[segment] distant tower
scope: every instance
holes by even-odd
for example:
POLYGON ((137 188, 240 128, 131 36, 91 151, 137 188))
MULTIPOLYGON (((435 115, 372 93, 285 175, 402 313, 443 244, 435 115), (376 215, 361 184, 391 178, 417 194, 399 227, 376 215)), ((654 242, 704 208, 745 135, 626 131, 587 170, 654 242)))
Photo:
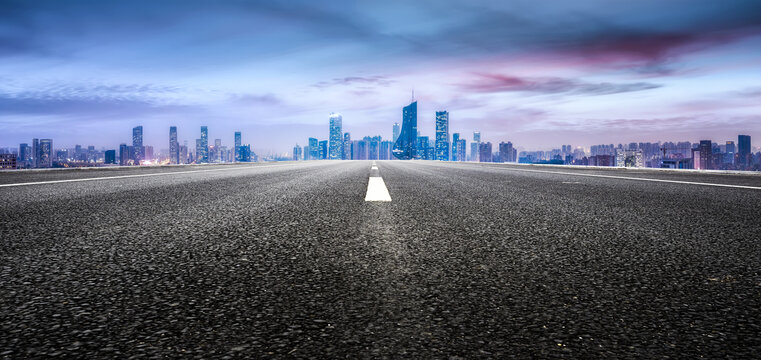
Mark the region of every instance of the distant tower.
POLYGON ((449 130, 449 113, 446 111, 436 111, 436 127, 435 150, 435 159, 441 161, 450 161, 449 130))
POLYGON ((328 159, 335 160, 342 158, 343 149, 342 116, 336 113, 330 113, 329 138, 329 148, 328 159))
POLYGON ((400 127, 399 123, 394 123, 393 126, 393 134, 392 138, 393 142, 396 142, 400 134, 400 127))
POLYGON ((241 161, 240 157, 241 137, 241 132, 237 130, 234 134, 234 143, 235 149, 234 147, 235 155, 235 161, 241 161))
POLYGON ((177 133, 177 126, 171 126, 169 133, 169 140, 170 160, 170 164, 179 164, 179 145, 177 133))
POLYGON ((209 163, 209 157, 208 134, 208 130, 207 126, 201 126, 201 135, 200 140, 197 147, 197 155, 198 162, 203 163, 209 163))
POLYGON ((392 151, 395 157, 399 159, 406 160, 412 159, 416 157, 417 127, 417 102, 413 100, 408 106, 403 108, 403 114, 402 130, 396 142, 395 143, 392 151))
POLYGON ((52 139, 39 139, 39 160, 37 163, 37 167, 44 168, 48 168, 52 167, 53 146, 52 139))
POLYGON ((142 159, 143 161, 145 157, 143 143, 143 126, 138 126, 133 129, 133 134, 132 138, 134 160, 136 164, 139 164, 142 159))

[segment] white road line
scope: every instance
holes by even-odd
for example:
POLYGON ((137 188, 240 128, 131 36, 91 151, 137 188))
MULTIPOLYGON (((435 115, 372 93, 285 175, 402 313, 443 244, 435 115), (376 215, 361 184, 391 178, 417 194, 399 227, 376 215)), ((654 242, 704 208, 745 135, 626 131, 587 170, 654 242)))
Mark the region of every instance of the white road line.
POLYGON ((370 177, 369 179, 367 191, 365 201, 392 201, 389 193, 382 178, 380 177, 370 177))
POLYGON ((761 187, 757 186, 722 184, 709 183, 685 181, 660 179, 648 178, 630 177, 607 175, 594 174, 576 173, 569 172, 547 171, 543 170, 521 169, 502 167, 501 169, 510 171, 529 172, 556 174, 578 176, 606 178, 642 181, 657 182, 694 185, 719 187, 736 188, 746 189, 761 190, 761 187))
POLYGON ((126 175, 103 177, 73 179, 57 180, 33 182, 6 184, 0 184, 0 187, 10 187, 47 184, 64 183, 73 182, 94 181, 99 180, 122 179, 127 178, 146 177, 157 176, 192 173, 234 170, 238 170, 248 168, 260 168, 276 166, 295 166, 293 165, 266 165, 264 166, 256 166, 242 167, 224 168, 200 170, 180 171, 172 172, 156 173, 146 174, 126 175))
POLYGON ((378 170, 378 167, 374 165, 371 167, 371 170, 378 170))

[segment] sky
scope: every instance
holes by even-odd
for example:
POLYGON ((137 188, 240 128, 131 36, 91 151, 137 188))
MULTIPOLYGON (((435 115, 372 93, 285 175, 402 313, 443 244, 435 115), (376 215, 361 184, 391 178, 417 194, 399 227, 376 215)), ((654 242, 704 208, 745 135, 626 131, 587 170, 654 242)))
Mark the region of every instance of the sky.
POLYGON ((234 131, 243 131, 243 141, 259 152, 289 152, 295 144, 306 145, 308 136, 327 140, 329 113, 342 113, 344 128, 354 138, 377 135, 390 139, 393 122, 401 122, 401 108, 409 103, 413 89, 418 105, 418 129, 433 138, 436 110, 450 111, 450 133, 459 132, 470 142, 474 129, 481 132, 483 142, 511 141, 522 149, 551 149, 567 143, 573 146, 651 141, 737 140, 738 133, 752 135, 754 147, 761 144, 761 0, 619 0, 475 1, 471 0, 365 1, 252 1, 170 0, 154 1, 0 0, 0 146, 17 146, 34 138, 52 138, 56 148, 78 144, 109 148, 131 142, 131 128, 142 124, 146 143, 158 149, 168 148, 169 126, 178 126, 179 139, 193 146, 203 124, 209 126, 209 137, 231 146, 234 131))

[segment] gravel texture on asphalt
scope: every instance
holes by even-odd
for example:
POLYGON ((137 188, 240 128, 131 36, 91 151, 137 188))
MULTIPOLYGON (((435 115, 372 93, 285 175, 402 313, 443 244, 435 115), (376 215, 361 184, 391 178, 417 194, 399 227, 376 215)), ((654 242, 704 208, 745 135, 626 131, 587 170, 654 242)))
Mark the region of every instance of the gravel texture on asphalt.
MULTIPOLYGON (((636 358, 755 357, 761 349, 761 190, 723 188, 504 170, 494 165, 425 162, 377 161, 378 167, 392 198, 392 202, 364 202, 371 161, 238 165, 227 170, 132 178, 0 188, 0 358, 63 357, 112 358, 259 358, 263 357, 418 358, 529 357, 636 358)), ((664 173, 646 175, 683 181, 759 184, 759 177, 664 173)), ((21 172, 0 177, 11 182, 101 176, 96 170, 65 173, 21 172)), ((157 169, 119 169, 119 176, 157 169)), ((631 176, 629 171, 607 172, 611 175, 631 176)))

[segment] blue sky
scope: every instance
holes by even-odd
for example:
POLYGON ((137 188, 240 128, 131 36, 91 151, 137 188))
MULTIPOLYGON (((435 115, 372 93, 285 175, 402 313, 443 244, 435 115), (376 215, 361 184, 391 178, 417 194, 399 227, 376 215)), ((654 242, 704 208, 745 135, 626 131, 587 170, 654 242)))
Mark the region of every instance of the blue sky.
POLYGON ((132 126, 144 125, 146 142, 159 149, 167 147, 169 125, 178 126, 180 140, 193 144, 201 125, 209 125, 210 136, 231 145, 234 130, 242 130, 244 141, 260 151, 288 151, 296 143, 304 145, 308 137, 328 138, 328 114, 335 111, 343 114, 344 128, 354 136, 377 135, 388 137, 414 87, 419 104, 419 127, 425 135, 433 135, 434 111, 445 109, 451 112, 451 130, 471 141, 473 129, 482 131, 484 141, 511 141, 526 149, 547 149, 566 144, 586 146, 601 143, 711 139, 715 141, 735 140, 739 132, 761 140, 761 1, 678 1, 334 1, 0 1, 0 146, 15 146, 34 137, 54 139, 56 146, 93 145, 114 148, 121 142, 130 142, 132 126))

